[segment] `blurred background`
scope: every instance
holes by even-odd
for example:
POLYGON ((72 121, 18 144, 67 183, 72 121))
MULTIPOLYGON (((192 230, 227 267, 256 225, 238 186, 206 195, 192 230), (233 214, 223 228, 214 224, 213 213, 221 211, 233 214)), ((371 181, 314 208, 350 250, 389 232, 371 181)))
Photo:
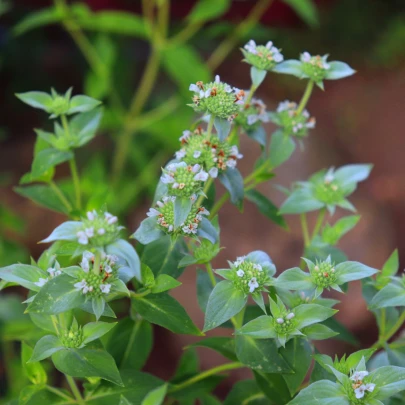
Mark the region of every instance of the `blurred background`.
MULTIPOLYGON (((326 82, 325 91, 315 90, 307 109, 317 118, 317 126, 305 140, 303 150, 296 149, 292 159, 277 169, 277 177, 260 188, 278 207, 285 197, 273 185, 290 186, 292 181, 303 180, 321 168, 351 163, 374 163, 371 178, 359 187, 351 199, 362 217, 358 225, 339 245, 350 258, 379 269, 397 246, 401 261, 405 253, 405 213, 403 209, 405 168, 405 4, 403 0, 241 0, 209 2, 219 10, 207 19, 194 19, 190 16, 196 1, 171 0, 166 30, 172 41, 170 47, 151 46, 151 36, 142 17, 142 3, 137 0, 93 0, 71 3, 62 1, 14 0, 0 4, 0 266, 38 257, 44 248, 38 242, 67 217, 62 213, 47 209, 46 197, 31 185, 19 186, 19 180, 30 168, 36 136, 32 128, 51 129, 45 114, 21 103, 13 94, 32 90, 49 91, 52 86, 61 93, 73 86, 73 93, 84 93, 104 101, 105 110, 100 135, 77 155, 87 199, 94 205, 106 203, 110 211, 119 214, 130 232, 135 230, 149 208, 161 168, 178 147, 178 138, 195 118, 193 110, 185 105, 190 102, 189 83, 219 74, 223 80, 239 88, 250 87, 249 66, 243 63, 239 48, 252 38, 262 44, 271 39, 289 60, 305 50, 313 54, 330 54, 330 59, 347 61, 358 73, 344 80, 326 82), (144 71, 154 69, 152 83, 145 85, 144 71)), ((220 217, 222 250, 213 267, 225 267, 226 261, 260 248, 269 253, 279 271, 297 265, 303 249, 298 217, 287 217, 288 231, 265 219, 248 201, 242 215, 231 204, 223 207, 220 217)), ((347 341, 320 342, 318 349, 330 354, 355 351, 354 338, 361 347, 372 344, 377 336, 375 323, 362 298, 360 284, 354 284, 339 306, 338 318, 353 334, 347 341)), ((194 338, 174 335, 156 326, 154 351, 145 369, 163 378, 171 377, 184 346, 194 338)), ((0 299, 0 333, 3 342, 1 364, 13 366, 15 359, 8 355, 13 334, 24 331, 24 316, 15 296, 20 290, 7 288, 0 299), (4 324, 11 318, 18 323, 13 328, 4 324)), ((294 77, 269 74, 257 94, 272 111, 284 99, 299 101, 305 84, 294 77)), ((172 293, 185 307, 198 326, 202 326, 203 314, 197 305, 194 268, 189 268, 180 279, 184 284, 172 293)), ((259 153, 258 145, 245 136, 240 142, 244 158, 239 164, 243 174, 249 173, 259 153)), ((209 367, 222 361, 211 352, 203 352, 202 367, 209 367)), ((63 186, 68 170, 62 165, 55 176, 63 186)), ((0 378, 11 372, 0 366, 0 378)), ((219 390, 225 392, 229 388, 225 383, 219 390)), ((268 124, 269 134, 275 128, 268 124)))

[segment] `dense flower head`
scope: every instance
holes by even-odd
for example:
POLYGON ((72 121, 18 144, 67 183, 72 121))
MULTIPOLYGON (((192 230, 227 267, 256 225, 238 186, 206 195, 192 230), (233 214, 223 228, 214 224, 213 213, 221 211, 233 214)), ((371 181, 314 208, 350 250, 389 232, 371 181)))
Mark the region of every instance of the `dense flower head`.
POLYGON ((271 71, 276 65, 278 63, 282 62, 284 58, 279 49, 274 46, 271 40, 265 45, 256 45, 255 40, 251 40, 243 47, 242 52, 245 58, 244 61, 257 68, 257 69, 271 71))
POLYGON ((79 326, 76 320, 74 320, 70 328, 67 330, 61 333, 60 337, 59 337, 63 345, 68 348, 77 348, 81 346, 84 339, 83 332, 83 330, 81 326, 79 326))
POLYGON ((259 127, 261 123, 269 122, 269 118, 268 114, 266 110, 266 106, 262 100, 253 98, 250 102, 241 107, 240 113, 238 115, 235 119, 235 122, 239 125, 241 125, 245 131, 253 131, 259 127))
POLYGON ((310 116, 309 112, 305 109, 300 113, 297 112, 298 107, 297 103, 286 100, 278 104, 276 112, 271 114, 271 118, 273 122, 280 126, 284 128, 284 132, 289 135, 293 135, 299 137, 305 137, 308 133, 308 129, 314 128, 316 123, 316 119, 310 116))
POLYGON ((278 335, 286 337, 292 333, 296 328, 296 323, 294 311, 286 309, 283 313, 279 314, 278 318, 273 317, 273 324, 274 328, 278 335))
POLYGON ((174 202, 176 198, 175 196, 165 196, 162 200, 157 202, 155 208, 151 208, 147 214, 150 217, 155 217, 159 228, 165 232, 171 234, 180 234, 184 236, 192 236, 197 234, 199 224, 202 220, 204 215, 209 215, 209 212, 204 207, 192 208, 184 222, 176 229, 174 225, 174 202))
POLYGON ((327 61, 328 54, 324 56, 316 55, 318 56, 313 56, 307 52, 303 52, 300 57, 302 64, 302 71, 307 75, 313 80, 317 82, 321 81, 326 78, 329 68, 330 70, 330 65, 327 61))
POLYGON ((190 198, 196 194, 202 189, 203 183, 207 180, 209 176, 207 172, 205 172, 199 164, 189 165, 185 162, 181 162, 179 163, 170 163, 163 171, 163 175, 160 177, 162 182, 168 185, 169 194, 176 196, 187 198, 190 198))
POLYGON ((311 271, 311 275, 315 284, 319 287, 326 288, 330 287, 332 285, 336 284, 337 276, 334 263, 329 260, 319 262, 317 261, 315 265, 311 271))
POLYGON ((237 160, 243 157, 239 152, 236 145, 230 145, 227 141, 221 142, 217 136, 213 135, 210 136, 199 128, 194 131, 184 131, 181 139, 182 147, 176 154, 176 158, 184 161, 189 165, 200 165, 213 178, 217 177, 220 172, 224 171, 229 167, 233 168, 237 165, 237 160))
POLYGON ((77 232, 77 238, 79 243, 83 245, 104 246, 116 240, 119 236, 122 227, 118 225, 118 218, 108 212, 98 212, 95 210, 87 212, 86 217, 82 220, 83 224, 83 228, 77 232))
POLYGON ((99 268, 95 270, 95 257, 93 253, 85 251, 83 255, 80 265, 82 272, 79 277, 80 281, 74 284, 74 287, 89 297, 99 297, 110 293, 111 287, 111 282, 117 278, 118 272, 118 264, 117 266, 118 258, 114 255, 107 255, 103 253, 99 264, 99 268))
POLYGON ((343 199, 345 195, 345 191, 335 179, 334 170, 330 169, 325 175, 324 177, 319 179, 315 184, 315 188, 314 190, 315 196, 318 200, 327 204, 332 204, 343 199))
POLYGON ((238 257, 236 261, 230 263, 232 272, 230 278, 236 287, 245 294, 250 294, 263 291, 265 286, 269 280, 268 272, 263 267, 261 264, 256 263, 244 256, 238 257))
POLYGON ((221 81, 219 76, 217 75, 214 82, 212 82, 205 84, 201 81, 190 85, 189 90, 195 93, 192 99, 193 103, 192 106, 196 112, 207 113, 216 117, 232 121, 239 112, 239 105, 243 103, 244 95, 244 91, 233 87, 221 81))
POLYGON ((354 371, 350 378, 351 382, 353 391, 349 394, 349 397, 355 405, 356 403, 363 404, 362 398, 367 397, 367 393, 372 393, 377 385, 368 381, 368 377, 369 373, 366 371, 354 371))
POLYGON ((62 274, 59 263, 56 261, 55 260, 54 266, 47 269, 47 273, 49 274, 49 277, 45 278, 41 278, 41 276, 38 281, 33 283, 39 287, 42 287, 51 279, 58 276, 58 275, 62 274))

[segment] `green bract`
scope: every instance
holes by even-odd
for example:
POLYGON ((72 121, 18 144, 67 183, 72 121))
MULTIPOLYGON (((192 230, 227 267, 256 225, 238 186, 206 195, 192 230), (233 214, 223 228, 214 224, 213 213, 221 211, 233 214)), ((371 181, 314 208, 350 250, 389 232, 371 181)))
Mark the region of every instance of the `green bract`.
POLYGON ((243 91, 232 87, 227 84, 220 81, 220 77, 217 75, 214 82, 212 82, 205 84, 200 81, 195 84, 191 84, 189 88, 190 91, 194 92, 194 95, 192 99, 193 103, 192 106, 196 112, 206 113, 218 118, 232 121, 239 112, 240 104, 243 104, 244 93, 243 91))
MULTIPOLYGON (((256 339, 264 339, 275 338, 281 346, 285 347, 286 342, 296 336, 305 336, 305 328, 309 326, 323 321, 333 316, 338 311, 316 304, 306 304, 299 305, 291 309, 287 308, 277 295, 276 302, 270 297, 270 309, 272 316, 264 315, 249 322, 235 332, 240 335, 249 336, 256 339)), ((331 336, 323 337, 319 336, 318 338, 325 338, 331 336)), ((315 334, 311 339, 316 338, 315 334)))
POLYGON ((273 46, 273 42, 269 41, 266 45, 256 45, 255 40, 250 40, 241 50, 245 58, 243 61, 251 65, 260 70, 268 71, 273 70, 278 63, 282 62, 284 58, 279 49, 273 46))
POLYGON ((364 164, 357 164, 343 166, 337 169, 323 170, 315 174, 306 182, 297 182, 295 186, 287 199, 280 208, 280 213, 285 214, 293 214, 309 212, 325 207, 332 215, 337 207, 355 211, 354 207, 346 198, 355 191, 358 182, 365 180, 368 176, 373 166, 364 164))
POLYGON ((304 259, 309 269, 309 273, 305 272, 298 268, 293 268, 285 271, 277 278, 276 287, 289 290, 308 290, 315 291, 315 297, 319 296, 325 288, 331 288, 337 291, 342 292, 339 286, 348 282, 365 278, 376 274, 378 270, 369 267, 358 262, 344 262, 334 265, 331 261, 330 256, 326 260, 314 263, 308 259, 304 259))

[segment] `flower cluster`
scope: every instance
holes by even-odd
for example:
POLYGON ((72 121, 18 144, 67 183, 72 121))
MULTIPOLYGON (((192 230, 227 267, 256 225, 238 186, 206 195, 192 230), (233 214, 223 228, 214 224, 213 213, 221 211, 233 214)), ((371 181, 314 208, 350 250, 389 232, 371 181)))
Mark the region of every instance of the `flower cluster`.
POLYGON ((336 181, 333 167, 326 172, 323 178, 318 179, 315 183, 314 193, 316 198, 326 204, 331 204, 344 198, 345 190, 340 186, 338 181, 336 181))
POLYGON ((208 173, 203 170, 199 164, 189 165, 183 161, 179 163, 173 163, 168 165, 163 171, 161 178, 162 183, 167 184, 171 195, 186 198, 191 198, 201 191, 203 183, 207 180, 209 176, 208 173))
POLYGON ((163 200, 156 203, 156 208, 151 208, 147 214, 148 217, 157 217, 157 224, 159 225, 160 229, 171 234, 175 233, 187 236, 196 235, 197 233, 199 223, 203 220, 203 215, 209 215, 209 212, 204 207, 192 208, 184 222, 176 229, 174 225, 174 202, 177 198, 174 196, 166 196, 161 199, 163 200))
POLYGON ((48 274, 49 272, 49 277, 47 278, 42 278, 40 277, 38 281, 34 283, 35 285, 39 287, 43 287, 49 280, 63 273, 62 272, 60 269, 60 266, 58 262, 56 260, 54 266, 47 269, 48 274))
POLYGON ((330 65, 327 61, 328 55, 322 56, 318 55, 316 56, 312 56, 307 52, 302 52, 300 59, 302 63, 302 69, 304 73, 315 81, 321 81, 326 78, 329 68, 330 70, 330 65))
POLYGON ((286 135, 293 135, 299 137, 305 137, 308 133, 308 129, 312 129, 315 128, 316 120, 314 117, 310 117, 309 113, 305 108, 302 112, 298 112, 298 107, 297 103, 286 100, 278 104, 276 112, 270 114, 270 118, 272 122, 283 128, 286 135))
POLYGON ((356 371, 351 375, 350 379, 353 383, 352 382, 352 387, 354 391, 354 394, 356 399, 360 399, 364 397, 367 392, 373 392, 376 386, 374 383, 368 383, 364 381, 367 377, 370 374, 366 371, 356 371))
POLYGON ((180 150, 176 152, 176 159, 184 161, 189 165, 199 165, 205 169, 212 178, 216 178, 220 172, 224 171, 229 167, 234 168, 237 164, 237 160, 244 156, 240 154, 237 145, 230 145, 227 141, 221 142, 217 135, 209 135, 200 128, 198 128, 192 132, 188 130, 184 131, 180 139, 182 146, 180 150))
POLYGON ((98 297, 104 294, 110 293, 111 287, 111 282, 115 280, 118 268, 116 264, 119 259, 113 255, 107 255, 103 253, 99 264, 99 268, 95 268, 96 264, 94 254, 88 251, 84 252, 80 266, 82 270, 81 276, 81 280, 73 285, 78 290, 91 297, 98 297))
POLYGON ((87 218, 83 219, 83 228, 77 232, 77 239, 80 244, 84 245, 103 246, 108 244, 117 239, 120 231, 123 227, 117 225, 118 218, 108 212, 100 213, 94 210, 87 212, 87 218))
POLYGON ((315 284, 319 287, 325 288, 329 288, 330 286, 335 285, 337 280, 337 276, 335 268, 333 263, 329 259, 321 262, 317 261, 315 265, 310 272, 315 284))
POLYGON ((215 81, 205 84, 201 81, 190 85, 189 90, 195 93, 192 99, 193 103, 192 105, 196 112, 207 113, 216 117, 232 121, 239 112, 239 105, 243 103, 244 95, 244 91, 233 87, 221 81, 219 76, 216 74, 215 81))
POLYGON ((83 331, 82 327, 78 325, 78 324, 75 318, 70 328, 64 332, 59 336, 60 340, 65 347, 70 348, 77 348, 81 346, 84 340, 83 331))
POLYGON ((266 46, 262 45, 256 45, 255 40, 251 40, 243 47, 242 52, 245 58, 244 61, 257 68, 257 69, 269 71, 273 69, 277 63, 283 62, 284 58, 279 49, 275 47, 271 41, 267 42, 266 46))
POLYGON ((254 131, 261 123, 265 123, 269 122, 269 116, 266 110, 267 107, 262 100, 254 98, 250 102, 245 104, 241 109, 239 114, 234 121, 239 125, 246 131, 254 131))

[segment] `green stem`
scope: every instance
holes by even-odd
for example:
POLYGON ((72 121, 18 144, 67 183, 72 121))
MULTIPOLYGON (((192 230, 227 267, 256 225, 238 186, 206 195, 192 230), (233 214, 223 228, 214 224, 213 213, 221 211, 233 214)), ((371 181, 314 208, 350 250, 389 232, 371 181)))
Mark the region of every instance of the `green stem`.
POLYGON ((74 401, 75 400, 71 397, 65 394, 61 391, 58 389, 48 385, 47 386, 46 384, 45 389, 65 399, 70 401, 74 401))
POLYGON ((214 273, 212 267, 211 263, 206 263, 206 267, 207 271, 208 274, 213 287, 217 286, 216 285, 216 281, 214 273))
POLYGON ((381 321, 379 335, 379 340, 381 340, 381 339, 385 334, 386 313, 386 309, 384 308, 382 308, 381 311, 381 318, 380 323, 381 321))
POLYGON ((257 89, 257 85, 256 87, 252 82, 252 84, 249 91, 247 99, 245 101, 245 105, 251 104, 250 103, 254 93, 257 89))
POLYGON ((203 22, 196 22, 198 23, 193 23, 188 25, 174 36, 170 38, 170 43, 168 43, 172 46, 178 45, 184 43, 193 36, 201 29, 204 24, 203 22))
POLYGON ((300 102, 296 112, 299 116, 302 113, 312 93, 314 86, 314 81, 310 80, 311 81, 308 81, 305 91, 300 102))
POLYGON ((326 212, 326 208, 322 208, 319 213, 316 224, 313 231, 312 238, 311 240, 313 240, 318 234, 321 228, 323 221, 325 217, 326 212))
POLYGON ((74 380, 71 376, 65 375, 65 376, 70 387, 74 396, 75 396, 76 400, 79 405, 85 405, 85 402, 74 380))
POLYGON ((98 275, 100 274, 100 270, 101 254, 99 251, 96 251, 94 255, 94 261, 93 270, 94 274, 98 275))
POLYGON ((55 315, 51 315, 51 317, 52 323, 55 329, 56 334, 59 336, 59 332, 58 321, 57 317, 55 315))
POLYGON ((78 210, 81 210, 81 189, 77 166, 76 163, 74 156, 73 158, 69 160, 69 164, 72 176, 74 187, 75 193, 76 203, 78 210))
POLYGON ((305 214, 300 214, 300 218, 301 224, 304 240, 305 247, 309 246, 310 244, 310 238, 309 234, 308 227, 307 219, 305 214))
POLYGON ((371 348, 373 348, 377 349, 383 347, 384 344, 397 332, 405 322, 405 309, 399 317, 397 321, 388 332, 388 333, 377 341, 371 348))
POLYGON ((221 372, 239 368, 245 367, 243 363, 237 362, 229 363, 219 366, 215 367, 211 369, 201 373, 185 381, 180 384, 174 386, 168 390, 169 394, 179 391, 204 379, 221 372))
POLYGON ((49 184, 51 188, 54 192, 65 207, 66 208, 68 212, 72 211, 72 206, 63 193, 53 180, 52 179, 49 183, 49 184))
MULTIPOLYGON (((211 176, 206 182, 204 187, 203 192, 206 196, 210 188, 214 181, 214 180, 211 176)), ((196 206, 197 208, 201 206, 205 198, 205 196, 204 195, 200 195, 196 203, 196 206)))
POLYGON ((150 294, 151 292, 151 290, 149 289, 146 290, 140 293, 137 293, 133 291, 130 291, 130 297, 132 297, 136 299, 139 298, 141 298, 150 294))
POLYGON ((210 211, 210 219, 214 218, 224 204, 225 204, 229 197, 229 193, 227 192, 221 196, 221 197, 214 205, 212 209, 210 211))

